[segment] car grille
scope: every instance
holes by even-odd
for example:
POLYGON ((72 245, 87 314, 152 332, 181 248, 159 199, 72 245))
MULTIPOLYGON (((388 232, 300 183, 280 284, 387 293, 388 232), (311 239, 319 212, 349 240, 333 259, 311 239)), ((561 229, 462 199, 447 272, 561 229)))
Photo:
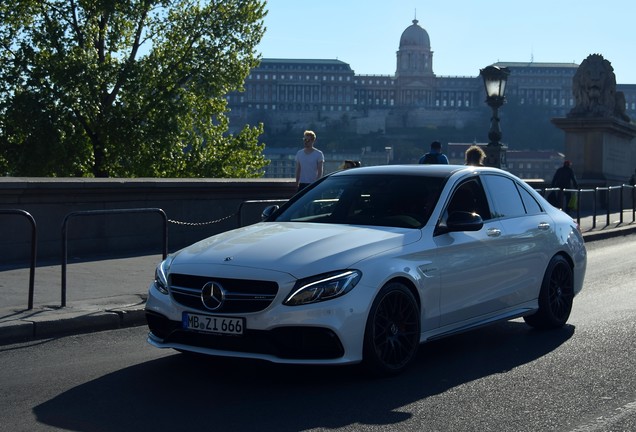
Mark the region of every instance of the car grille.
POLYGON ((173 299, 180 304, 187 307, 205 312, 211 312, 204 305, 201 298, 201 292, 204 285, 209 282, 213 281, 222 285, 226 292, 225 301, 219 309, 214 310, 215 313, 242 313, 257 312, 263 310, 269 306, 277 294, 278 286, 276 282, 267 281, 219 278, 204 276, 196 276, 180 274, 170 274, 170 291, 173 299))

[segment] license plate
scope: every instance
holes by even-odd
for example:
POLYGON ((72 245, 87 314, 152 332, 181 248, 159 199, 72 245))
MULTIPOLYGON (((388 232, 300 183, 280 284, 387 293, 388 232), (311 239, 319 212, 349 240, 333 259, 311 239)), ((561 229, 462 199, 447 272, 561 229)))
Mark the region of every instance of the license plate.
POLYGON ((207 333, 235 335, 242 335, 245 327, 245 318, 233 318, 221 316, 204 315, 186 312, 183 312, 182 319, 182 328, 207 333))

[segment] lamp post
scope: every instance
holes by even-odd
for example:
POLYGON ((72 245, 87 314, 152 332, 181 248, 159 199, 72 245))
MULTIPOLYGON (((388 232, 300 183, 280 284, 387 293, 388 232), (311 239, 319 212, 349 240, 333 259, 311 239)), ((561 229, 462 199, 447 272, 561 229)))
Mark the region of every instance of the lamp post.
POLYGON ((506 67, 489 66, 479 71, 483 79, 486 93, 486 103, 491 107, 492 113, 490 129, 488 134, 489 142, 485 149, 486 157, 486 165, 499 168, 506 169, 506 154, 507 146, 500 142, 502 135, 501 129, 499 123, 498 109, 502 106, 505 101, 505 89, 508 76, 510 72, 506 67))

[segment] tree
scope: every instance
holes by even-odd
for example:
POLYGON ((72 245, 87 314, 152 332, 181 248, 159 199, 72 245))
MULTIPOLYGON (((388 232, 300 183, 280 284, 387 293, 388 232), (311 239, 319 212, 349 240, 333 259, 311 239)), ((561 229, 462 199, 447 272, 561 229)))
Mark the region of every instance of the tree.
POLYGON ((262 125, 245 127, 236 135, 228 134, 225 94, 242 88, 244 79, 259 62, 255 49, 263 34, 264 1, 254 0, 15 0, 0 2, 0 174, 41 176, 150 177, 259 177, 266 163, 258 137, 263 131, 262 125))

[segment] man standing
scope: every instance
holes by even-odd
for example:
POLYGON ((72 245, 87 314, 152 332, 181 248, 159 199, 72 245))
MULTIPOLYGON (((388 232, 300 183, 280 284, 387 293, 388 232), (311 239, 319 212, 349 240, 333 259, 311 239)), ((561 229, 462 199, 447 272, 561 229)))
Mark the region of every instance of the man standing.
POLYGON ((438 141, 433 141, 430 146, 430 152, 422 156, 419 160, 418 164, 450 164, 446 155, 442 153, 441 148, 441 143, 438 141))
POLYGON ((303 136, 304 148, 298 151, 296 155, 296 178, 297 190, 299 191, 318 179, 322 177, 323 173, 324 160, 324 156, 322 152, 316 148, 313 147, 316 139, 316 134, 312 131, 308 130, 305 131, 303 136))
POLYGON ((573 185, 578 190, 578 183, 573 170, 571 167, 571 162, 567 160, 563 162, 563 166, 557 169, 553 177, 551 184, 551 188, 559 188, 557 196, 557 207, 567 210, 571 196, 571 192, 565 192, 564 189, 571 189, 573 185))

